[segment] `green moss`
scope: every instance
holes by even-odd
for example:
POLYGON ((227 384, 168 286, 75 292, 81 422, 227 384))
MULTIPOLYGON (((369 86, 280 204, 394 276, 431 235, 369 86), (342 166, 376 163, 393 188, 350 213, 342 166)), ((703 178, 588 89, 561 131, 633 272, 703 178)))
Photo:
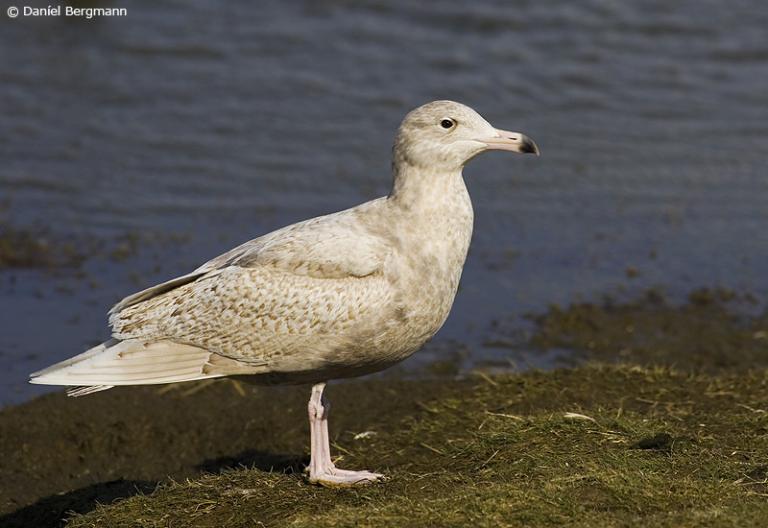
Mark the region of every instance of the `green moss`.
POLYGON ((768 366, 768 315, 750 317, 738 313, 752 311, 756 302, 750 295, 739 296, 727 290, 700 289, 693 292, 685 303, 679 305, 671 304, 658 292, 651 290, 640 299, 620 304, 607 299, 604 303, 578 303, 565 308, 553 306, 544 314, 532 317, 538 328, 529 345, 542 349, 565 349, 572 353, 571 358, 579 360, 620 361, 648 364, 663 364, 687 369, 715 371, 726 369, 745 369, 768 366))
MULTIPOLYGON (((384 470, 391 478, 383 484, 353 489, 332 490, 311 486, 300 475, 243 468, 181 482, 167 482, 148 494, 140 494, 71 519, 68 527, 175 526, 469 526, 762 526, 767 515, 768 414, 762 409, 768 401, 768 378, 765 373, 718 377, 686 374, 666 369, 587 367, 572 370, 494 377, 488 381, 450 386, 439 398, 419 402, 419 413, 398 413, 363 443, 340 437, 336 452, 342 455, 340 465, 384 470)), ((393 397, 409 401, 408 392, 393 397)), ((348 407, 343 413, 365 411, 348 407)))
MULTIPOLYGON (((629 303, 581 304, 552 310, 536 319, 538 330, 529 346, 574 349, 581 359, 609 362, 555 371, 491 376, 484 374, 465 380, 408 381, 386 378, 330 386, 332 446, 341 467, 374 469, 390 476, 385 483, 354 489, 325 489, 307 484, 300 471, 307 462, 306 387, 265 388, 224 381, 157 387, 117 389, 74 400, 57 393, 0 413, 0 526, 53 527, 69 519, 69 527, 420 526, 764 526, 768 511, 768 381, 765 316, 736 315, 739 307, 755 308, 750 299, 715 290, 699 290, 685 304, 673 305, 654 292, 629 303)), ((445 350, 445 358, 461 360, 462 350, 445 350)), ((442 364, 431 370, 452 376, 456 372, 442 364)))

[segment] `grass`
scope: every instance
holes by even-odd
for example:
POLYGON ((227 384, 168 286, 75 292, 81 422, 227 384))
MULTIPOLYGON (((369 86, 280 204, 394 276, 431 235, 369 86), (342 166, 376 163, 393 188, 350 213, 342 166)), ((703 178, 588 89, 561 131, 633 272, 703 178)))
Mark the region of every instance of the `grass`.
MULTIPOLYGON (((489 377, 470 383, 450 383, 437 398, 414 400, 415 410, 372 419, 374 433, 356 441, 346 430, 336 436, 339 466, 383 470, 391 478, 382 484, 350 489, 326 489, 307 484, 299 473, 240 468, 178 482, 167 481, 148 494, 141 493, 69 519, 68 528, 100 527, 409 526, 764 526, 768 515, 768 376, 763 371, 715 376, 680 372, 666 368, 590 366, 575 369, 489 377)), ((405 384, 391 397, 407 401, 412 398, 405 384)), ((374 413, 373 409, 347 408, 340 413, 374 413)))
POLYGON ((721 290, 698 290, 684 303, 670 303, 653 291, 633 302, 582 303, 549 310, 533 319, 538 331, 523 346, 548 350, 569 349, 581 361, 601 361, 556 371, 498 375, 482 373, 469 379, 455 380, 456 367, 447 361, 418 382, 385 377, 330 386, 332 448, 341 467, 377 470, 390 476, 385 483, 351 489, 326 489, 307 484, 301 471, 308 461, 307 387, 258 387, 227 381, 158 387, 122 388, 74 400, 55 393, 0 413, 0 527, 115 527, 376 526, 651 526, 690 527, 765 526, 768 510, 768 315, 748 316, 758 310, 753 299, 721 290))

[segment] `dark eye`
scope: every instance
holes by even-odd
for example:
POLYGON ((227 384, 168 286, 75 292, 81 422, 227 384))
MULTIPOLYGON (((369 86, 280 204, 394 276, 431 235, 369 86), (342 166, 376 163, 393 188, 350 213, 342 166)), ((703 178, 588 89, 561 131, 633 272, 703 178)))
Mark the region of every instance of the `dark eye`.
POLYGON ((441 120, 440 125, 445 129, 449 129, 455 126, 455 122, 451 119, 447 118, 441 120))

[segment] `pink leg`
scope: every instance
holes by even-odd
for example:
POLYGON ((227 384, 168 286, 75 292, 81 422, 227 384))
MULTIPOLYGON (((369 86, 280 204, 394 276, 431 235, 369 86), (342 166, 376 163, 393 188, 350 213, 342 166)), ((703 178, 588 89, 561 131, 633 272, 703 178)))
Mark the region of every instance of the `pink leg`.
POLYGON ((336 468, 331 459, 329 443, 328 424, 327 420, 330 405, 323 397, 323 391, 325 387, 325 382, 313 386, 312 393, 308 406, 311 440, 311 458, 309 466, 309 478, 310 482, 328 486, 350 486, 370 483, 382 479, 383 475, 366 471, 350 471, 336 468))

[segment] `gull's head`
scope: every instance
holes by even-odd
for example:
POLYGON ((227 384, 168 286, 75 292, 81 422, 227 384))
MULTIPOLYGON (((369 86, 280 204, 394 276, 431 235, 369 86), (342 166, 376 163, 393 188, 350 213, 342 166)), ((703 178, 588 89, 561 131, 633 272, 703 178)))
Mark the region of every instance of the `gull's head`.
POLYGON ((497 129, 470 107, 453 101, 434 101, 412 110, 403 120, 396 136, 394 148, 395 162, 405 162, 414 166, 447 171, 460 170, 470 159, 487 150, 504 150, 521 153, 539 154, 538 148, 534 142, 522 133, 497 129))

